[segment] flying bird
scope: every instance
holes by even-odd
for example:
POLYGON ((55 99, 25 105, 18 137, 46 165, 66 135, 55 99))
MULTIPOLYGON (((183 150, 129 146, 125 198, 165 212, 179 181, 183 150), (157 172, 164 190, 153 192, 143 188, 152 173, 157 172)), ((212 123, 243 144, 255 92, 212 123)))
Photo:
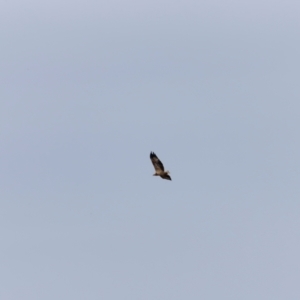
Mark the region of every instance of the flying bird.
POLYGON ((150 158, 155 169, 155 174, 152 175, 155 176, 159 176, 164 179, 171 180, 171 177, 167 174, 169 174, 169 171, 164 171, 164 167, 162 163, 159 159, 154 152, 151 152, 150 154, 150 158))

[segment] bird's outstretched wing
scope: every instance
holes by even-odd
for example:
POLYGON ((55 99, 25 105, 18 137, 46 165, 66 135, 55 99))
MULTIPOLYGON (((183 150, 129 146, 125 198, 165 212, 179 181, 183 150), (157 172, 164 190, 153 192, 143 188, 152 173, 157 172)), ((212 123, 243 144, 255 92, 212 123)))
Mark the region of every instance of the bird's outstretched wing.
POLYGON ((159 173, 164 172, 164 167, 162 163, 159 159, 154 152, 151 152, 150 154, 150 158, 152 162, 156 172, 159 173))
POLYGON ((169 174, 166 173, 160 176, 164 179, 171 180, 172 180, 169 174))

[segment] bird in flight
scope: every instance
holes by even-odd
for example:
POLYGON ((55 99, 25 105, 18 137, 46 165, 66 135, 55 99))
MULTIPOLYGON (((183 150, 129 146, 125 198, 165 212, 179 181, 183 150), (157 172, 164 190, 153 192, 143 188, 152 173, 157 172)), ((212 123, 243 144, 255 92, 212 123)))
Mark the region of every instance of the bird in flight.
POLYGON ((162 163, 159 159, 154 152, 151 152, 150 154, 150 158, 155 169, 155 174, 152 175, 155 176, 159 176, 164 179, 171 180, 171 177, 167 174, 169 174, 169 171, 164 171, 164 167, 162 163))

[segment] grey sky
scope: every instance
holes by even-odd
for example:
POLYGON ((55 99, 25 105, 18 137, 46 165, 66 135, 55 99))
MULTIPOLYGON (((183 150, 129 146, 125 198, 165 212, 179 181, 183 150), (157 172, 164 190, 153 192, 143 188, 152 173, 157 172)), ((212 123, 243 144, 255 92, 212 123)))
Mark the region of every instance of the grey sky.
POLYGON ((0 59, 0 133, 1 137, 0 176, 0 232, 1 240, 0 273, 0 298, 5 300, 100 299, 148 300, 153 299, 266 300, 300 300, 300 222, 299 155, 300 151, 299 28, 300 4, 296 1, 189 1, 169 1, 2 1, 0 13, 1 54, 0 59), (149 158, 150 151, 154 151, 171 172, 172 182, 151 176, 154 172, 149 158))

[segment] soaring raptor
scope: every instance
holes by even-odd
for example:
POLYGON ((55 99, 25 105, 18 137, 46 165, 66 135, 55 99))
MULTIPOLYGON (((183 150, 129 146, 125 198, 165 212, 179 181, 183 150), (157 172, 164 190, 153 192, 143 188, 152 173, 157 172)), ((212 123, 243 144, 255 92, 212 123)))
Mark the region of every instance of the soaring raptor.
POLYGON ((169 171, 164 171, 164 167, 162 163, 159 159, 154 152, 151 152, 150 154, 150 158, 155 169, 155 174, 152 175, 155 176, 159 176, 164 179, 171 180, 171 177, 167 174, 169 174, 169 171))

